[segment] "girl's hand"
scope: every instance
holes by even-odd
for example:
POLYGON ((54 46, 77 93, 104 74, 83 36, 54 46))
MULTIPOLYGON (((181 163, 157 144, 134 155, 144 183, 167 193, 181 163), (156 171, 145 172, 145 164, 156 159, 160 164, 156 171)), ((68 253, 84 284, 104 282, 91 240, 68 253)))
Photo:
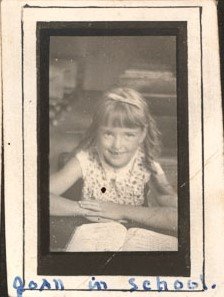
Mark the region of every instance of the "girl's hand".
MULTIPOLYGON (((96 211, 92 210, 86 208, 86 209, 80 206, 80 203, 75 202, 75 204, 73 210, 73 216, 81 216, 89 218, 87 217, 93 217, 93 218, 98 216, 98 213, 96 211)), ((93 221, 97 221, 97 217, 96 219, 91 220, 93 221)))
POLYGON ((124 207, 123 205, 119 205, 111 202, 107 202, 91 200, 87 200, 83 201, 79 201, 81 208, 87 209, 94 212, 93 216, 115 220, 123 220, 124 218, 124 207))

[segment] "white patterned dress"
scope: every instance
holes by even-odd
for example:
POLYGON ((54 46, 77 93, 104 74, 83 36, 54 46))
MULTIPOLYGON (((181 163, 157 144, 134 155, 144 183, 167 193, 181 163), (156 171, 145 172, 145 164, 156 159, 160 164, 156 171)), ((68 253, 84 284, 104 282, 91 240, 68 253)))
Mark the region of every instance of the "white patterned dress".
MULTIPOLYGON (((145 188, 150 179, 151 174, 145 165, 144 157, 144 153, 139 149, 129 163, 125 167, 114 170, 101 160, 96 149, 93 148, 86 151, 80 151, 76 156, 80 164, 82 171, 83 179, 84 183, 82 193, 82 200, 97 200, 118 203, 116 204, 139 206, 144 204, 145 198, 145 188)), ((157 171, 157 174, 163 174, 163 170, 158 163, 154 162, 154 165, 157 171)))

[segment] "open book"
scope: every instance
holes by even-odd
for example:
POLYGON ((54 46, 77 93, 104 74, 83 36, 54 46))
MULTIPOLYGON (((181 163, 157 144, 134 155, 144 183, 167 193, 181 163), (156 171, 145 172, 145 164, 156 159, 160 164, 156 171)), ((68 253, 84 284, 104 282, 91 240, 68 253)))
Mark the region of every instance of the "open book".
POLYGON ((66 251, 69 252, 109 251, 178 251, 178 241, 176 237, 166 235, 154 232, 149 230, 138 228, 131 228, 127 230, 122 224, 115 222, 108 222, 106 223, 97 223, 85 224, 77 228, 70 241, 67 247, 66 251))

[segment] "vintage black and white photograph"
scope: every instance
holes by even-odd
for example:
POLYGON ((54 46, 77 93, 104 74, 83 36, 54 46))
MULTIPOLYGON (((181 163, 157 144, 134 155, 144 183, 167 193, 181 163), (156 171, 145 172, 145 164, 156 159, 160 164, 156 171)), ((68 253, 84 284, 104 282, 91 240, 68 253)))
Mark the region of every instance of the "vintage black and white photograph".
POLYGON ((178 251, 177 170, 177 119, 176 36, 50 36, 49 77, 50 173, 50 250, 71 252, 104 251, 178 251))
POLYGON ((40 271, 54 271, 61 260, 67 265, 60 273, 74 273, 91 271, 91 267, 82 263, 87 254, 99 264, 94 265, 100 273, 107 270, 117 273, 126 273, 137 263, 140 273, 148 267, 142 265, 144 261, 152 265, 151 274, 157 274, 162 270, 166 275, 180 273, 188 276, 190 268, 190 235, 188 141, 187 45, 186 40, 187 36, 186 23, 182 22, 96 22, 48 23, 40 22, 38 26, 37 36, 38 104, 38 193, 39 267, 40 271), (51 254, 51 264, 41 265, 47 253, 51 254), (102 269, 103 259, 110 262, 102 269), (124 272, 122 263, 124 259, 127 264, 124 272))

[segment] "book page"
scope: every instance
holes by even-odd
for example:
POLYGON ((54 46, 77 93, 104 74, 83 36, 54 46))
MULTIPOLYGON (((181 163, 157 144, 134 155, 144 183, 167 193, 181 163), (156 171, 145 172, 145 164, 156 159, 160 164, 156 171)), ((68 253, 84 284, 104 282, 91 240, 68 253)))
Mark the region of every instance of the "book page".
POLYGON ((78 252, 99 251, 116 251, 121 250, 124 242, 127 231, 125 227, 119 223, 113 222, 108 223, 100 223, 86 224, 81 226, 77 228, 68 245, 66 251, 71 252, 78 252))
POLYGON ((123 248, 122 250, 125 251, 177 251, 178 249, 178 241, 176 237, 166 235, 162 234, 152 231, 144 229, 136 228, 132 228, 128 230, 123 248))

